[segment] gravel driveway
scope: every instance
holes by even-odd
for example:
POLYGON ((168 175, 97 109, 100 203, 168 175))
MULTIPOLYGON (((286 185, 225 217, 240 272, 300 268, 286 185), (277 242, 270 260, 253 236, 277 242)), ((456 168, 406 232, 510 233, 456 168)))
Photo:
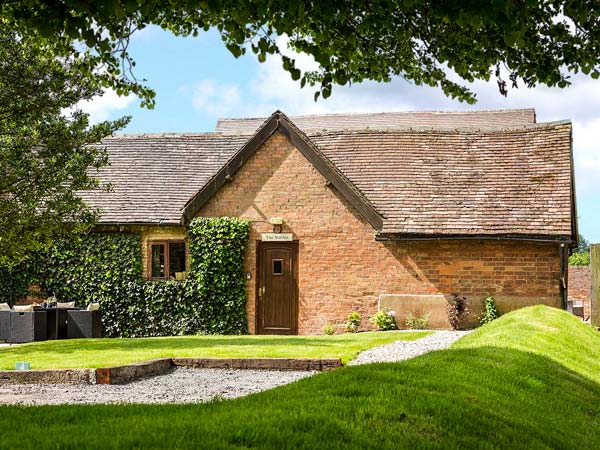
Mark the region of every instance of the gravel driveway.
POLYGON ((281 371, 177 368, 168 374, 144 379, 124 385, 51 385, 47 384, 35 385, 0 385, 0 404, 41 405, 99 403, 195 403, 208 401, 214 398, 234 398, 269 389, 307 377, 315 373, 304 371, 281 371))
MULTIPOLYGON (((297 371, 284 371, 176 368, 169 374, 144 379, 124 385, 0 385, 0 404, 36 405, 114 403, 192 403, 205 402, 215 398, 235 398, 277 387, 312 375, 317 372, 297 371)), ((432 335, 413 341, 399 341, 362 352, 357 358, 349 362, 349 365, 400 361, 412 358, 428 352, 446 348, 468 332, 462 331, 435 331, 432 335)))

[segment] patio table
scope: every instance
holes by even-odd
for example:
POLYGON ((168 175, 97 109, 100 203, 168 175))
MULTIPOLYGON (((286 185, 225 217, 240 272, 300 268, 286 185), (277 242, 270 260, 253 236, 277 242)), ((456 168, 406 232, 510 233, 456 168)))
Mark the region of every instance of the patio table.
POLYGON ((82 308, 76 307, 59 308, 37 307, 36 306, 35 311, 45 311, 47 319, 47 340, 68 339, 68 324, 69 316, 68 311, 73 310, 82 310, 82 308))

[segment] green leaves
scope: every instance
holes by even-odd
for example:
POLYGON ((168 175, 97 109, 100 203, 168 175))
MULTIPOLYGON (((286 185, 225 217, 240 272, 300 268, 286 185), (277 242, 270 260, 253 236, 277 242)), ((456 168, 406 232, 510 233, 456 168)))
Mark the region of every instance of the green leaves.
POLYGON ((199 333, 212 334, 241 334, 247 332, 246 297, 243 263, 250 225, 244 220, 223 218, 193 220, 189 228, 189 251, 191 263, 188 279, 182 282, 174 281, 146 282, 141 278, 142 252, 140 235, 133 233, 83 233, 71 239, 56 241, 49 251, 28 258, 31 263, 12 271, 0 268, 0 301, 12 302, 24 296, 30 283, 38 279, 45 293, 56 296, 60 301, 75 301, 79 307, 94 302, 101 303, 104 335, 114 337, 162 336, 199 333))
POLYGON ((590 253, 589 251, 586 251, 582 252, 576 252, 572 254, 569 258, 568 263, 569 261, 569 265, 576 266, 586 266, 590 265, 590 253))
POLYGON ((100 140, 126 125, 128 118, 90 126, 87 115, 73 108, 79 101, 88 99, 98 93, 97 86, 80 73, 91 63, 87 57, 69 61, 54 56, 59 44, 40 44, 38 40, 19 36, 4 23, 0 24, 0 266, 13 267, 24 261, 29 253, 44 249, 54 240, 87 229, 94 224, 97 214, 86 206, 76 192, 98 189, 98 181, 87 170, 107 165, 107 156, 103 148, 96 145, 100 140))
POLYGON ((524 0, 516 1, 467 2, 459 0, 439 2, 416 0, 320 2, 259 0, 250 2, 204 2, 145 0, 117 0, 45 2, 38 0, 24 2, 6 2, 0 5, 1 17, 41 47, 52 43, 55 54, 69 58, 80 50, 77 43, 85 42, 97 59, 86 76, 101 86, 109 86, 123 94, 133 93, 141 97, 144 106, 154 106, 154 92, 128 72, 134 63, 127 49, 132 31, 154 24, 179 35, 194 36, 211 28, 218 30, 226 47, 237 58, 250 47, 262 63, 269 54, 286 55, 287 46, 313 56, 318 68, 305 72, 283 61, 293 80, 307 80, 311 86, 320 86, 314 98, 331 96, 333 86, 372 80, 385 83, 396 75, 419 85, 437 86, 448 96, 473 103, 476 99, 465 83, 451 81, 446 74, 446 67, 458 68, 457 75, 466 82, 489 79, 494 67, 499 64, 510 69, 510 75, 528 85, 565 86, 566 71, 575 72, 583 68, 595 78, 600 72, 600 9, 597 2, 524 0), (125 63, 125 71, 121 74, 121 63, 125 63))

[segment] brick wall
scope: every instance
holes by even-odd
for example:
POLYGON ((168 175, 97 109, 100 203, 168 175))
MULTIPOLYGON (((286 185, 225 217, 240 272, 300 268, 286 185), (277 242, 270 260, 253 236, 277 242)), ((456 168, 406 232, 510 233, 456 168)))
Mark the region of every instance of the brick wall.
POLYGON ((590 266, 569 266, 569 276, 568 295, 568 299, 572 301, 582 301, 584 308, 584 319, 590 317, 591 270, 590 266))
MULTIPOLYGON (((247 283, 249 328, 255 330, 256 241, 260 240, 260 233, 273 231, 269 217, 283 217, 283 231, 292 233, 299 244, 299 334, 319 334, 328 322, 341 324, 353 309, 364 315, 363 323, 368 327, 367 317, 377 311, 380 294, 450 295, 455 292, 465 295, 474 304, 475 314, 486 291, 496 295, 500 309, 505 311, 520 306, 541 302, 555 306, 560 306, 558 246, 550 244, 502 241, 438 241, 378 242, 374 240, 374 229, 345 200, 282 134, 276 132, 238 172, 199 212, 199 216, 233 216, 251 219, 251 237, 245 260, 245 270, 253 275, 247 283)), ((447 322, 439 321, 431 325, 442 326, 447 322)))

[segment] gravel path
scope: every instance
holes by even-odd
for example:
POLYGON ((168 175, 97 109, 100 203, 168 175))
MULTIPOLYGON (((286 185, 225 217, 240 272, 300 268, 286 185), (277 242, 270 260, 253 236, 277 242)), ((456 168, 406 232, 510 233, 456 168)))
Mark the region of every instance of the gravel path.
POLYGON ((215 398, 234 398, 269 389, 311 376, 315 372, 297 371, 235 370, 223 369, 197 369, 179 368, 168 374, 144 379, 124 385, 0 385, 0 404, 41 405, 99 403, 192 403, 205 402, 215 398))
MULTIPOLYGON (((0 385, 0 404, 39 405, 113 403, 194 403, 205 402, 215 398, 235 398, 277 387, 312 375, 316 372, 296 371, 282 371, 178 368, 168 374, 144 379, 124 385, 0 385)), ((349 362, 349 366, 378 362, 390 362, 406 360, 432 351, 446 348, 468 332, 462 331, 436 331, 429 336, 413 341, 398 341, 362 352, 357 358, 349 362)))
POLYGON ((395 362, 413 358, 428 352, 447 348, 458 339, 470 331, 435 331, 435 332, 423 338, 412 341, 398 341, 382 346, 370 349, 359 354, 358 357, 348 363, 350 365, 358 365, 379 362, 395 362))

